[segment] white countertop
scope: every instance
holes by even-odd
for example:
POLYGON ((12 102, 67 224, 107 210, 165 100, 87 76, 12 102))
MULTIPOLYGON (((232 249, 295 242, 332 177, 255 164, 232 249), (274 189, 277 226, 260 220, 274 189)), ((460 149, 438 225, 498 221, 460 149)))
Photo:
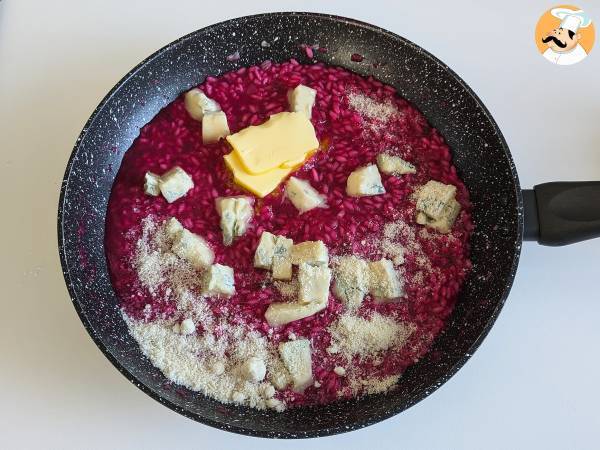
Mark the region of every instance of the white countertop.
MULTIPOLYGON (((536 53, 532 34, 539 15, 553 4, 540 1, 471 2, 466 0, 404 3, 392 1, 222 1, 206 9, 201 1, 6 1, 0 2, 0 159, 3 211, 1 222, 0 278, 3 291, 0 318, 0 381, 4 391, 0 405, 0 446, 4 448, 152 448, 261 449, 314 447, 356 449, 368 447, 421 449, 598 448, 600 437, 600 362, 598 348, 600 341, 600 240, 559 248, 545 248, 532 244, 525 245, 514 289, 501 315, 485 342, 462 370, 433 395, 401 415, 354 433, 305 442, 278 442, 234 435, 198 424, 163 407, 130 384, 95 347, 71 306, 59 267, 55 227, 59 187, 67 159, 78 133, 101 98, 130 68, 158 48, 191 31, 228 18, 271 10, 312 10, 354 17, 387 28, 417 43, 450 65, 482 98, 498 122, 512 150, 524 188, 546 181, 600 179, 600 44, 583 63, 570 67, 553 66, 536 53)), ((589 1, 579 3, 600 23, 600 5, 589 1)))

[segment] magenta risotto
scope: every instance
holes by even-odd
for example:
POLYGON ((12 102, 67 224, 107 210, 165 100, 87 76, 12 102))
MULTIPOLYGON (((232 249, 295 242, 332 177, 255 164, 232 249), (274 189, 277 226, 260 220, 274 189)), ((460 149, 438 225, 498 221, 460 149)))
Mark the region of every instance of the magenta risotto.
POLYGON ((292 407, 319 404, 393 390, 405 369, 419 360, 429 349, 453 309, 460 288, 470 268, 469 238, 473 228, 469 195, 452 164, 450 150, 440 135, 412 105, 396 95, 394 88, 334 66, 300 64, 293 60, 280 64, 268 62, 212 78, 170 103, 145 127, 124 157, 110 197, 107 219, 106 248, 111 275, 130 332, 147 358, 172 382, 223 402, 279 411, 292 407))

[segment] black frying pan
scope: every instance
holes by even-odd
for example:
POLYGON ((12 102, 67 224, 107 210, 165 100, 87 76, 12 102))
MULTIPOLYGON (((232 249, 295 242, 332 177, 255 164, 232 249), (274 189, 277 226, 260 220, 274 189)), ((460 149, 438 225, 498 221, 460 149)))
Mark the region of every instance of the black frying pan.
POLYGON ((168 407, 199 422, 230 431, 257 436, 292 438, 323 436, 357 429, 380 421, 402 411, 426 397, 444 383, 466 362, 490 330, 512 286, 523 238, 554 246, 600 236, 600 183, 553 183, 522 192, 508 147, 492 116, 471 89, 446 65, 416 45, 383 29, 353 20, 333 16, 304 13, 275 13, 239 18, 208 27, 177 40, 143 61, 114 87, 95 110, 78 139, 65 172, 58 213, 59 250, 66 283, 76 309, 86 329, 107 358, 135 385, 168 407), (280 62, 294 57, 307 64, 312 62, 298 50, 301 43, 318 43, 329 50, 314 57, 328 64, 339 65, 363 75, 371 75, 395 87, 401 95, 416 105, 443 135, 453 151, 454 162, 471 195, 474 207, 473 218, 476 228, 471 240, 473 269, 463 287, 449 323, 426 357, 405 372, 395 392, 313 408, 293 409, 280 413, 222 404, 189 390, 169 388, 163 375, 142 354, 123 321, 108 273, 104 249, 105 214, 111 187, 122 158, 143 125, 182 92, 200 83, 207 75, 217 75, 243 66, 256 65, 267 59, 280 62), (363 62, 351 62, 353 52, 366 56, 363 62), (239 52, 241 59, 229 62, 225 56, 239 52), (269 48, 260 47, 263 40, 273 43, 269 48))

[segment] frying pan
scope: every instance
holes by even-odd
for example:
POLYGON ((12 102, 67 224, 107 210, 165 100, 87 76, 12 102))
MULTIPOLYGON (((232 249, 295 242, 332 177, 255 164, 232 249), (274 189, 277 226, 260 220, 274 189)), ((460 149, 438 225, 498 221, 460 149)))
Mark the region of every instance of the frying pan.
POLYGON ((274 13, 238 18, 205 28, 167 45, 134 68, 105 97, 89 119, 76 142, 64 176, 58 211, 59 251, 66 284, 78 314, 94 342, 119 371, 148 395, 175 411, 200 422, 236 433, 276 438, 299 438, 331 435, 364 427, 399 413, 432 393, 461 368, 487 335, 508 296, 515 275, 523 238, 549 245, 559 245, 600 236, 600 182, 551 183, 522 192, 509 149, 495 121, 475 93, 445 64, 413 43, 383 29, 351 19, 311 13, 274 13), (223 404, 186 389, 174 389, 157 369, 144 357, 122 319, 108 273, 104 247, 105 214, 112 185, 123 156, 143 126, 182 92, 200 83, 207 75, 216 76, 243 66, 256 65, 267 59, 280 62, 294 57, 303 63, 314 63, 298 49, 302 43, 325 46, 327 53, 316 52, 315 60, 344 67, 362 75, 371 75, 397 88, 399 94, 419 108, 452 148, 454 165, 470 191, 476 228, 471 239, 472 270, 463 287, 445 330, 435 341, 428 355, 406 371, 393 392, 316 407, 291 409, 282 413, 223 404), (365 56, 361 62, 350 59, 354 52, 365 56), (240 60, 225 57, 239 51, 240 60), (271 43, 270 47, 260 46, 263 40, 271 43))

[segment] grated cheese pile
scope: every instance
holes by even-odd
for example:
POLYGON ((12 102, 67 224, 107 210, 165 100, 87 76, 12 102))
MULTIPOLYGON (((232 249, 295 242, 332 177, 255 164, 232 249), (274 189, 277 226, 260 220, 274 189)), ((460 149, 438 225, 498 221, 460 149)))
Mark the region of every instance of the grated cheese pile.
POLYGON ((393 117, 398 115, 399 112, 395 105, 389 100, 383 103, 363 94, 355 92, 349 92, 348 95, 349 106, 362 116, 376 122, 371 124, 373 127, 378 128, 393 117))
POLYGON ((351 361, 353 357, 357 356, 361 359, 367 357, 372 357, 393 347, 398 348, 402 347, 415 329, 414 325, 398 322, 393 318, 384 316, 374 311, 370 318, 363 318, 351 313, 346 313, 340 316, 328 329, 332 338, 332 345, 326 350, 330 353, 340 353, 346 360, 351 361))
MULTIPOLYGON (((275 350, 265 336, 242 325, 235 325, 214 316, 205 298, 200 292, 202 276, 189 263, 173 254, 170 249, 171 240, 164 224, 156 222, 150 215, 142 221, 142 233, 136 244, 136 251, 133 263, 141 283, 153 297, 163 295, 176 302, 177 312, 172 318, 163 318, 150 322, 146 320, 136 320, 122 313, 131 335, 136 339, 144 355, 173 382, 202 393, 224 403, 237 403, 260 409, 269 408, 281 410, 285 404, 273 397, 275 390, 270 381, 255 382, 249 380, 245 369, 249 360, 260 360, 271 370, 270 378, 284 379, 287 375, 275 350), (194 324, 201 324, 203 331, 183 334, 177 330, 181 319, 191 319, 194 324)), ((143 308, 146 318, 151 317, 151 304, 143 308)))
POLYGON ((141 283, 150 293, 154 297, 160 294, 160 287, 167 286, 166 294, 168 298, 173 291, 177 294, 185 293, 189 291, 198 291, 201 287, 201 278, 193 267, 179 258, 170 250, 171 240, 164 226, 157 224, 151 215, 142 220, 142 234, 136 245, 136 251, 133 263, 141 283))
POLYGON ((349 386, 354 396, 361 395, 368 395, 380 393, 388 391, 396 385, 400 378, 400 375, 391 375, 382 378, 374 377, 351 377, 349 380, 349 386))

